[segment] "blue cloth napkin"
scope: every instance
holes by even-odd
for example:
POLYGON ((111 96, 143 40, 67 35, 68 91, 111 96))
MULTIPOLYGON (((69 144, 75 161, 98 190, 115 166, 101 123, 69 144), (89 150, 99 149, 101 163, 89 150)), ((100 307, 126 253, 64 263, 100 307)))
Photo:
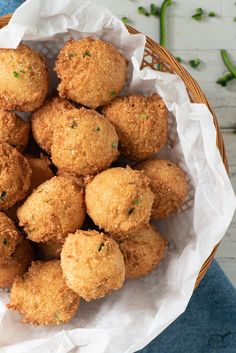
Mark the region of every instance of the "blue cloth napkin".
MULTIPOLYGON (((236 353, 236 291, 232 286, 216 262, 214 260, 211 266, 203 280, 195 291, 185 312, 176 321, 139 353, 236 353)), ((11 13, 20 5, 25 1, 19 0, 0 0, 0 16, 11 13)))

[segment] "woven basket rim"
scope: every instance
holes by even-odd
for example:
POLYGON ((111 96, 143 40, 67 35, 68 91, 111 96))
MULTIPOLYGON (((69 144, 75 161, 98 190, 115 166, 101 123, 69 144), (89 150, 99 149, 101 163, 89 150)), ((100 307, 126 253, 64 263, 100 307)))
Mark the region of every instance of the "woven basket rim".
MULTIPOLYGON (((167 49, 163 47, 148 36, 146 35, 146 46, 159 56, 163 63, 168 63, 173 70, 172 71, 179 75, 185 83, 187 90, 193 92, 193 101, 206 104, 212 114, 217 136, 217 146, 221 155, 222 160, 226 169, 227 173, 229 173, 228 161, 227 157, 224 143, 223 138, 221 133, 216 115, 211 107, 210 103, 201 89, 199 85, 196 81, 190 74, 167 49)), ((212 252, 203 265, 200 271, 197 279, 195 284, 195 288, 197 287, 206 273, 213 259, 219 245, 218 243, 215 247, 212 252)), ((7 25, 13 14, 7 14, 7 15, 0 17, 0 28, 7 25)), ((141 32, 132 27, 126 24, 128 31, 132 34, 137 34, 141 32)))

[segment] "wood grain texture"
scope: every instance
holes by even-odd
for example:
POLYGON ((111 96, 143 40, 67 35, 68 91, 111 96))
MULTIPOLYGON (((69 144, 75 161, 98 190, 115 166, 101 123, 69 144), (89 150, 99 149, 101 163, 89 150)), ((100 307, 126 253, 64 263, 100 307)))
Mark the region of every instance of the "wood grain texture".
MULTIPOLYGON (((232 21, 236 14, 235 0, 192 0, 182 0, 176 2, 168 11, 168 18, 169 28, 167 38, 170 51, 184 59, 184 65, 191 74, 199 83, 201 87, 210 101, 216 113, 223 132, 228 155, 231 174, 231 180, 236 190, 236 136, 231 130, 236 127, 236 80, 228 85, 226 89, 216 84, 217 78, 221 76, 226 70, 220 56, 220 49, 228 49, 236 63, 236 22, 232 21), (214 11, 219 15, 215 18, 206 17, 203 22, 196 22, 191 17, 194 13, 194 9, 201 7, 205 10, 206 14, 210 11, 214 11), (189 60, 199 57, 202 62, 197 70, 192 69, 188 63, 189 60)), ((137 6, 143 6, 147 9, 154 0, 121 0, 117 1, 103 0, 97 0, 97 2, 107 7, 116 15, 121 18, 126 15, 131 21, 131 25, 158 41, 159 37, 159 20, 153 17, 146 17, 137 13, 137 6)), ((216 257, 221 266, 232 282, 236 287, 236 215, 231 225, 217 252, 216 257)), ((160 4, 161 0, 156 2, 160 4)))

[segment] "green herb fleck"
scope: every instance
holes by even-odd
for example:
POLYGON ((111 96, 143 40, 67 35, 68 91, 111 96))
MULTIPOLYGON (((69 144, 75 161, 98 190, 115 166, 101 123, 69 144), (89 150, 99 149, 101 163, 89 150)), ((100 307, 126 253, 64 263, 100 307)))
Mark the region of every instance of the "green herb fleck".
POLYGON ((6 238, 4 238, 2 244, 3 242, 4 247, 5 246, 9 243, 8 242, 6 238))
POLYGON ((115 95, 116 97, 116 91, 114 90, 110 92, 110 95, 114 97, 115 95))
POLYGON ((203 17, 203 15, 204 13, 202 8, 197 8, 195 11, 195 13, 192 17, 193 19, 197 21, 201 21, 203 17))
POLYGON ((86 50, 83 55, 83 57, 89 56, 90 58, 91 56, 91 55, 90 51, 86 50))
POLYGON ((190 60, 189 59, 189 63, 192 68, 197 68, 200 64, 201 62, 202 61, 198 58, 190 60))
POLYGON ((76 56, 76 53, 72 52, 71 51, 68 55, 69 59, 70 59, 76 56))
POLYGON ((27 72, 24 70, 18 70, 22 73, 25 74, 27 72))
POLYGON ((133 206, 132 208, 130 208, 128 209, 128 213, 129 215, 133 213, 135 209, 133 206))
POLYGON ((2 191, 0 194, 0 202, 2 202, 6 199, 7 195, 7 192, 6 191, 2 191))
POLYGON ((141 201, 140 199, 136 199, 132 202, 136 205, 138 205, 142 202, 141 201))
POLYGON ((151 15, 156 16, 154 17, 158 17, 160 12, 160 8, 156 5, 157 4, 151 3, 150 7, 150 11, 151 15))
POLYGON ((99 126, 97 126, 96 129, 96 131, 100 132, 99 131, 101 130, 99 126))
POLYGON ((123 18, 121 19, 124 24, 127 24, 131 22, 128 18, 129 17, 123 16, 125 17, 121 17, 123 18))
POLYGON ((222 86, 222 87, 226 87, 228 83, 229 82, 235 78, 231 73, 226 73, 225 75, 219 78, 218 79, 216 82, 218 84, 222 86))
POLYGON ((160 11, 160 43, 164 48, 166 45, 166 12, 168 7, 173 4, 172 0, 164 0, 161 6, 160 11))
POLYGON ((19 78, 20 76, 20 75, 17 71, 13 71, 13 73, 14 77, 19 78))
POLYGON ((181 63, 182 62, 182 58, 178 56, 177 55, 176 60, 181 63))
POLYGON ((70 126, 73 130, 74 129, 78 126, 77 122, 73 121, 70 126))
POLYGON ((236 17, 235 18, 234 16, 233 21, 236 22, 236 17))
POLYGON ((139 8, 138 6, 138 13, 142 15, 147 16, 147 17, 151 15, 150 14, 144 7, 140 6, 139 8))
POLYGON ((209 17, 216 17, 217 16, 215 12, 214 11, 210 11, 208 14, 209 17))
POLYGON ((33 70, 32 66, 30 66, 27 68, 31 71, 33 71, 33 70))
POLYGON ((141 114, 140 115, 140 119, 144 121, 145 121, 149 119, 149 116, 147 114, 143 113, 141 114))
POLYGON ((104 242, 100 242, 102 243, 99 245, 98 251, 100 252, 104 246, 105 245, 104 242))
POLYGON ((114 143, 112 143, 112 147, 113 149, 117 149, 118 145, 118 143, 116 142, 114 143))

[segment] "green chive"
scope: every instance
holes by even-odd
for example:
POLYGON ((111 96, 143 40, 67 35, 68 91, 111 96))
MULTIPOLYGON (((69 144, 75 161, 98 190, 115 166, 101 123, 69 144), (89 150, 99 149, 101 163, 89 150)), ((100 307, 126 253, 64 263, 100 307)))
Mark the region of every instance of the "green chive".
POLYGON ((141 202, 141 200, 139 199, 135 199, 133 203, 136 205, 139 205, 141 202))
POLYGON ((125 15, 124 17, 121 18, 123 19, 121 19, 124 24, 127 24, 131 22, 125 15))
POLYGON ((130 208, 128 209, 128 213, 129 215, 133 213, 135 209, 133 206, 132 208, 130 208))
POLYGON ((22 73, 26 73, 26 71, 22 70, 18 70, 22 73))
POLYGON ((32 66, 30 66, 27 68, 31 71, 33 71, 33 70, 32 66))
POLYGON ((20 76, 20 75, 17 71, 13 71, 13 73, 14 77, 19 78, 20 76))
POLYGON ((115 95, 116 97, 116 91, 114 90, 110 92, 110 95, 114 97, 115 95))
POLYGON ((192 68, 197 68, 200 64, 201 62, 202 61, 198 58, 190 60, 189 59, 189 63, 192 68))
POLYGON ((144 7, 140 6, 139 8, 138 6, 138 13, 142 15, 147 16, 147 17, 151 15, 150 14, 144 7))
POLYGON ((117 149, 118 145, 118 143, 116 142, 114 143, 112 143, 112 147, 113 149, 117 149))
POLYGON ((216 82, 218 84, 222 86, 222 87, 226 87, 228 83, 229 82, 235 78, 231 73, 226 73, 225 75, 219 78, 218 79, 216 82))
POLYGON ((0 202, 4 201, 5 200, 7 196, 7 192, 6 191, 2 191, 1 193, 0 191, 0 202))
POLYGON ((151 15, 156 16, 154 17, 158 17, 160 12, 160 8, 156 5, 157 4, 151 3, 150 7, 150 11, 151 15))
POLYGON ((75 55, 77 54, 72 52, 68 54, 68 56, 71 60, 71 58, 77 56, 75 55))
POLYGON ((176 57, 175 57, 177 61, 181 63, 182 62, 182 58, 178 56, 176 57))
POLYGON ((9 243, 8 242, 6 238, 4 238, 2 244, 3 242, 4 247, 5 246, 9 243))
POLYGON ((210 11, 208 14, 209 17, 216 17, 217 16, 215 12, 214 11, 210 11))
POLYGON ((203 17, 203 15, 204 13, 202 8, 197 8, 195 11, 195 13, 192 17, 193 19, 197 21, 201 21, 203 17))
POLYGON ((105 245, 104 242, 101 242, 100 247, 99 245, 98 251, 100 252, 104 246, 105 245))
POLYGON ((90 51, 86 50, 83 55, 83 57, 89 56, 90 58, 91 56, 91 55, 90 51))

